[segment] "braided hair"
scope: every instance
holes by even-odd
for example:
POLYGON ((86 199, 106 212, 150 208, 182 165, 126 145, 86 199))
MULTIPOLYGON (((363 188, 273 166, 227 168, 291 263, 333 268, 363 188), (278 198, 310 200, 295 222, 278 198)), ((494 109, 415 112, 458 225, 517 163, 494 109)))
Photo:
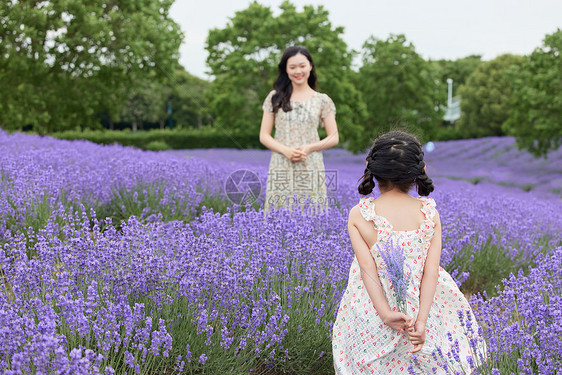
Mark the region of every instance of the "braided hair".
POLYGON ((393 187, 397 187, 403 192, 407 193, 415 182, 418 194, 428 196, 434 189, 433 182, 428 176, 425 171, 424 153, 421 144, 414 136, 404 132, 398 131, 391 131, 376 138, 370 151, 366 158, 367 165, 358 188, 359 193, 363 195, 367 195, 371 193, 375 185, 374 178, 381 188, 388 189, 393 187))

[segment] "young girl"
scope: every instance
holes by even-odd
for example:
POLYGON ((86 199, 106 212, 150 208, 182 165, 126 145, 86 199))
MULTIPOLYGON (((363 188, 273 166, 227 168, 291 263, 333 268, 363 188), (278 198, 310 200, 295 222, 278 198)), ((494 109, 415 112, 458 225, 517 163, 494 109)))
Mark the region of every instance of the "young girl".
POLYGON ((479 358, 472 352, 478 337, 478 327, 468 303, 449 274, 439 266, 441 250, 441 224, 434 199, 423 197, 414 198, 407 193, 415 185, 420 196, 428 196, 434 189, 432 181, 426 173, 422 147, 416 138, 406 133, 394 131, 377 137, 366 159, 367 165, 359 190, 361 195, 371 194, 377 180, 381 195, 377 199, 364 197, 350 211, 348 225, 349 234, 355 257, 350 269, 348 285, 341 302, 333 329, 332 345, 336 374, 376 374, 445 373, 444 367, 453 373, 464 369, 469 373, 470 365, 467 356, 471 356, 474 364, 479 358), (385 262, 378 251, 391 243, 398 245, 404 253, 404 272, 410 276, 406 294, 405 313, 398 310, 397 297, 385 262), (459 317, 459 310, 463 311, 465 318, 459 317), (471 318, 470 323, 466 324, 466 317, 471 318), (475 339, 471 345, 469 338, 475 339))
POLYGON ((274 84, 274 88, 265 99, 263 106, 263 114, 260 132, 260 142, 272 151, 269 169, 264 209, 268 211, 272 205, 276 207, 304 203, 305 198, 312 198, 312 203, 325 205, 327 197, 324 164, 321 150, 336 146, 339 141, 335 116, 336 109, 331 99, 325 94, 316 92, 316 75, 313 61, 308 49, 295 45, 285 51, 278 66, 279 74, 274 84), (326 128, 327 137, 320 141, 317 129, 320 124, 326 128), (275 139, 271 134, 275 124, 275 139))

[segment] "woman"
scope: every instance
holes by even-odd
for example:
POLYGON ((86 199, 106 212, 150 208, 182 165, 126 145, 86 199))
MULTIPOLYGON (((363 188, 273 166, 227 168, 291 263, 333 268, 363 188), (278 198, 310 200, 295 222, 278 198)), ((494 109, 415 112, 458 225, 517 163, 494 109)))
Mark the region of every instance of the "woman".
POLYGON ((339 139, 335 117, 336 110, 333 101, 325 94, 315 92, 317 79, 312 58, 308 50, 304 47, 294 46, 285 51, 278 66, 279 74, 274 84, 274 90, 269 93, 263 104, 263 114, 260 132, 260 142, 269 149, 273 151, 270 162, 264 209, 268 212, 271 207, 290 206, 304 203, 308 197, 312 204, 325 205, 327 200, 325 169, 321 150, 338 145, 339 139), (325 127, 327 135, 325 139, 320 140, 317 129, 319 125, 325 127), (275 139, 271 134, 275 124, 275 139))

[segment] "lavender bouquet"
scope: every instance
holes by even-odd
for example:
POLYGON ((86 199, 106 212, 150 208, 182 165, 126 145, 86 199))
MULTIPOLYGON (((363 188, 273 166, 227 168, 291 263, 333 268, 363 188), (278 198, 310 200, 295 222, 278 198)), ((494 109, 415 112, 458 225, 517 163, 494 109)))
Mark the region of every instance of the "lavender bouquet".
MULTIPOLYGON (((386 265, 386 271, 381 272, 389 278, 395 290, 399 312, 406 313, 406 292, 411 276, 411 268, 408 273, 404 271, 405 265, 405 258, 403 249, 399 244, 397 239, 390 238, 390 239, 381 245, 381 243, 377 243, 378 250, 386 265)), ((406 268, 410 268, 407 264, 406 268)))

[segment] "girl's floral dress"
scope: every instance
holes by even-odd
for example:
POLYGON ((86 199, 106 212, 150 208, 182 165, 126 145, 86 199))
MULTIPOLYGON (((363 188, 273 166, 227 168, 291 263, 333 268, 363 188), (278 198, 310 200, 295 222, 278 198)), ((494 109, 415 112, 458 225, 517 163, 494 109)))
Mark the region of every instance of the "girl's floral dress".
MULTIPOLYGON (((480 338, 479 329, 471 309, 465 297, 447 272, 440 267, 437 287, 426 325, 426 341, 421 350, 414 355, 409 353, 413 348, 406 334, 401 334, 383 323, 373 305, 363 283, 356 257, 350 268, 348 285, 341 301, 333 328, 332 346, 336 374, 356 375, 361 374, 406 374, 417 373, 421 374, 444 373, 470 373, 471 361, 477 362, 478 356, 474 351, 480 351, 482 356, 485 349, 480 338), (462 312, 464 318, 459 317, 462 312)), ((419 308, 419 294, 425 260, 434 232, 435 203, 433 199, 418 197, 425 219, 419 229, 406 231, 394 231, 390 223, 383 217, 376 214, 374 197, 360 199, 359 208, 365 220, 372 221, 378 232, 377 242, 384 242, 392 239, 403 247, 405 258, 405 270, 411 270, 411 276, 407 291, 406 304, 407 314, 416 319, 419 308)), ((375 245, 370 250, 378 268, 380 281, 391 309, 397 310, 396 296, 390 281, 384 274, 386 267, 375 245)))

